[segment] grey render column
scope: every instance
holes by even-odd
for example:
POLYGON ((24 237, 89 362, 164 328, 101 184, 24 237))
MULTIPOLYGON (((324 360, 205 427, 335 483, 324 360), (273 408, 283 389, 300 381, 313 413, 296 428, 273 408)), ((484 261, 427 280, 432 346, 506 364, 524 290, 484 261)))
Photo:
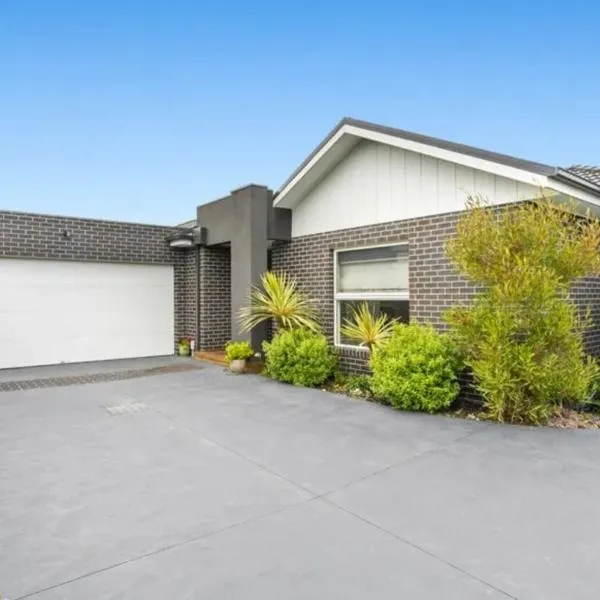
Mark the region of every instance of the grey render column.
POLYGON ((261 274, 267 270, 268 250, 268 230, 269 212, 272 202, 272 192, 264 186, 251 185, 231 192, 234 201, 235 221, 238 225, 231 240, 231 312, 232 340, 248 340, 256 351, 259 351, 266 334, 266 324, 259 325, 250 332, 241 332, 239 324, 239 311, 247 304, 251 287, 259 281, 261 274))

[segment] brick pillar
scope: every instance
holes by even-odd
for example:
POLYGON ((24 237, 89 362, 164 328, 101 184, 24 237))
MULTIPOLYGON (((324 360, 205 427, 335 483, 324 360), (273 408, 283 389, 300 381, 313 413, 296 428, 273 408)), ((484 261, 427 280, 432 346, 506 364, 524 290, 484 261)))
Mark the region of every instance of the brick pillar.
POLYGON ((190 249, 174 250, 174 285, 175 337, 175 345, 181 337, 197 338, 197 314, 198 292, 198 258, 199 254, 197 246, 190 249))

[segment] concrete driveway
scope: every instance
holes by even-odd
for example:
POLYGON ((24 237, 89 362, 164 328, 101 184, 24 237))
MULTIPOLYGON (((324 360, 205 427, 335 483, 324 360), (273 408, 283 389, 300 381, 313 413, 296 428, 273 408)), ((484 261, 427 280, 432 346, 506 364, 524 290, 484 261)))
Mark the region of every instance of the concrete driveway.
POLYGON ((9 599, 278 600, 287 599, 468 600, 475 599, 572 600, 597 598, 600 587, 600 434, 593 432, 505 427, 435 416, 398 413, 386 408, 317 391, 284 386, 257 376, 232 376, 212 365, 198 370, 101 383, 0 393, 0 592, 9 599))

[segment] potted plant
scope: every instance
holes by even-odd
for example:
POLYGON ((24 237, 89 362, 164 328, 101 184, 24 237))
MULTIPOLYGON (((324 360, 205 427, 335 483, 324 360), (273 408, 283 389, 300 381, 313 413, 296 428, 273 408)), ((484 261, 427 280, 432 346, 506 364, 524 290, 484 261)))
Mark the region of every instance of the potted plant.
POLYGON ((232 373, 244 373, 246 366, 246 361, 254 356, 254 351, 251 345, 246 341, 232 341, 227 344, 225 349, 226 357, 229 362, 229 367, 232 373))
POLYGON ((183 337, 178 342, 178 356, 190 356, 191 352, 191 342, 190 338, 183 337))

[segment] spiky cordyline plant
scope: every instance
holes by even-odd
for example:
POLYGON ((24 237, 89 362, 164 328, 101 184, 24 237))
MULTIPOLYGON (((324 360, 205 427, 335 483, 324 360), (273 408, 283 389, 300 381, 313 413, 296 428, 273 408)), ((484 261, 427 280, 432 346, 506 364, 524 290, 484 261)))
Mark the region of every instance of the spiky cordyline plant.
POLYGON ((370 350, 384 341, 389 337, 392 332, 396 319, 390 319, 385 313, 376 318, 369 308, 367 302, 362 302, 358 307, 354 307, 352 317, 346 318, 340 328, 341 334, 352 341, 358 342, 360 346, 365 346, 370 350))
POLYGON ((298 289, 296 280, 286 273, 276 273, 267 271, 261 275, 260 285, 253 287, 250 294, 248 306, 241 309, 239 316, 242 331, 248 331, 260 323, 274 319, 279 327, 287 329, 302 327, 315 331, 319 329, 316 312, 313 301, 302 294, 298 289))

